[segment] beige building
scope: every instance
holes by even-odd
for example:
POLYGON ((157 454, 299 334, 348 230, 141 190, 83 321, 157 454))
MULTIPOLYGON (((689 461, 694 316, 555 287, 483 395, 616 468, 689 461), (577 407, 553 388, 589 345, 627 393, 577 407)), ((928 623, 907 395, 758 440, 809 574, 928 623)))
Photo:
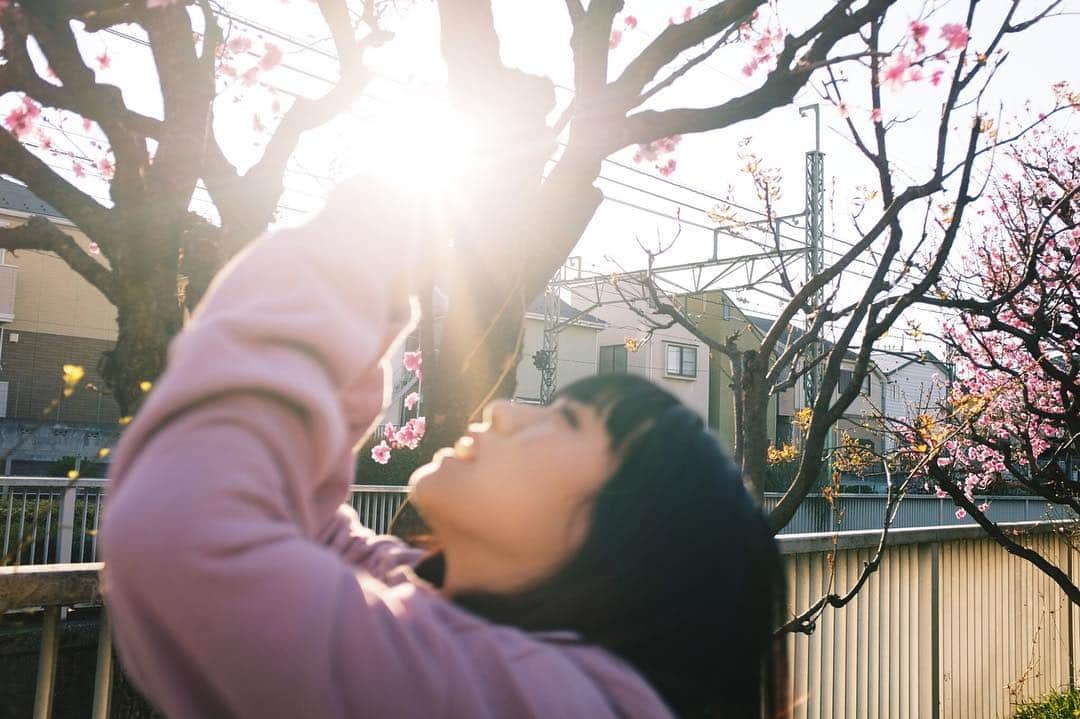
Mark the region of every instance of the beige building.
MULTIPOLYGON (((15 252, 0 250, 0 413, 2 450, 6 455, 22 435, 34 430, 32 441, 25 441, 7 457, 6 473, 34 473, 61 456, 95 455, 104 432, 114 431, 119 414, 118 407, 105 390, 98 369, 103 353, 112 348, 116 339, 116 311, 105 297, 52 253, 28 250, 15 252), (80 387, 71 397, 63 397, 63 368, 66 363, 84 366, 87 382, 101 390, 80 387), (47 431, 34 428, 47 423, 47 431)), ((57 223, 83 247, 89 250, 89 240, 51 206, 42 202, 22 186, 0 178, 0 226, 17 226, 33 215, 45 215, 57 223)))
MULTIPOLYGON (((583 313, 560 299, 557 305, 559 326, 555 384, 556 388, 565 386, 579 379, 596 374, 599 348, 599 336, 605 327, 605 323, 590 313, 583 313)), ((515 400, 528 403, 540 403, 541 372, 534 363, 534 354, 543 348, 545 321, 544 298, 540 297, 532 302, 525 316, 521 356, 517 369, 515 400)))
POLYGON ((639 312, 661 324, 668 318, 653 313, 644 297, 623 290, 630 303, 606 282, 576 292, 571 301, 575 306, 584 309, 606 325, 598 334, 596 369, 598 373, 629 372, 644 376, 666 389, 707 420, 709 416, 710 365, 708 349, 687 330, 678 325, 649 332, 650 321, 645 320, 639 312))

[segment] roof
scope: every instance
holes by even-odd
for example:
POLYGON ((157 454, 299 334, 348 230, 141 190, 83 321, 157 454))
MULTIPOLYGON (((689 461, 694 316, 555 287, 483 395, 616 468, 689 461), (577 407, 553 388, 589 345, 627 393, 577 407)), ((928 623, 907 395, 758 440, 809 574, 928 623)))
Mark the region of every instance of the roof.
POLYGON ((66 219, 60 212, 34 195, 27 187, 4 178, 0 176, 0 209, 7 209, 34 215, 42 215, 62 219, 66 219))
POLYGON ((876 349, 872 352, 874 361, 884 374, 891 374, 913 363, 918 364, 936 364, 945 368, 945 364, 930 351, 908 352, 876 349))
MULTIPOLYGON (((606 326, 606 322, 586 312, 579 310, 560 298, 556 298, 558 315, 559 319, 573 322, 594 324, 604 326, 606 326)), ((527 309, 527 314, 538 315, 542 317, 546 315, 545 306, 545 295, 540 295, 533 300, 529 305, 527 309)))
MULTIPOLYGON (((803 335, 804 331, 800 328, 789 324, 788 328, 782 332, 777 344, 779 353, 788 344, 792 335, 796 340, 803 335)), ((763 335, 767 335, 776 320, 747 314, 744 313, 746 317, 763 335)), ((857 353, 848 348, 845 352, 845 359, 852 360, 857 359, 857 353)), ((827 340, 821 340, 824 347, 831 350, 835 344, 827 340)), ((878 367, 875 359, 872 366, 872 370, 876 368, 883 373, 885 372, 882 368, 878 367)))

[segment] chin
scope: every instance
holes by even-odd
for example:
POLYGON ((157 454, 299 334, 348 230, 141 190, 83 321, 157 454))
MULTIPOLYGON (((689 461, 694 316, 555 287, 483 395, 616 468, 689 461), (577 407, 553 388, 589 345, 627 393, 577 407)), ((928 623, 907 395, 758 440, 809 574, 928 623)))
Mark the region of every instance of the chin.
POLYGON ((416 469, 411 475, 408 483, 410 498, 418 507, 423 505, 425 498, 433 492, 438 492, 438 487, 444 478, 448 478, 456 467, 454 467, 462 462, 454 457, 451 449, 438 450, 430 462, 416 469))

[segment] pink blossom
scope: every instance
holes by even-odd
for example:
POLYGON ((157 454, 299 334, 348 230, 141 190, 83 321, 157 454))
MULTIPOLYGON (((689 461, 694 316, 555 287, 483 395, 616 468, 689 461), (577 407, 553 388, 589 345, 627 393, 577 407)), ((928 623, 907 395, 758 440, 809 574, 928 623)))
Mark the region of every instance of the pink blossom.
POLYGON ((109 179, 113 176, 114 168, 112 163, 108 157, 101 157, 97 163, 97 167, 105 179, 109 179))
POLYGON ((931 84, 936 87, 940 84, 943 77, 945 73, 945 70, 941 68, 937 68, 931 72, 930 80, 931 84))
POLYGON ((910 58, 904 53, 899 53, 891 58, 889 62, 882 68, 879 78, 879 84, 887 86, 894 90, 903 86, 907 79, 906 74, 911 64, 910 58))
POLYGON ((422 351, 417 351, 413 352, 403 352, 403 365, 406 370, 413 372, 419 371, 422 365, 422 351))
POLYGON ((909 28, 909 32, 915 44, 917 52, 921 54, 925 51, 925 39, 930 29, 928 25, 918 20, 910 22, 909 28))
POLYGON ((618 47, 622 40, 623 34, 622 30, 614 29, 611 33, 609 40, 609 50, 612 50, 618 47))
POLYGON ((242 35, 238 35, 229 39, 225 45, 225 48, 230 52, 236 54, 246 53, 251 49, 252 43, 249 37, 242 35))
POLYGON ((265 53, 259 63, 259 68, 264 71, 268 71, 276 67, 283 61, 284 54, 281 48, 275 44, 268 42, 265 46, 265 53))
POLYGON ((29 134, 34 130, 36 121, 41 113, 40 106, 28 97, 24 97, 21 104, 11 110, 4 120, 4 126, 17 138, 21 138, 29 134))
POLYGON ((669 159, 666 163, 657 167, 659 174, 664 177, 667 177, 674 173, 676 166, 676 161, 673 159, 669 159))
POLYGON ((958 508, 955 513, 957 519, 961 520, 967 517, 967 511, 963 508, 958 508))
POLYGON ((93 255, 97 255, 100 254, 100 249, 98 244, 94 241, 90 241, 88 247, 88 252, 93 255))
POLYGON ((949 23, 942 26, 941 31, 941 36, 947 43, 948 49, 953 50, 959 50, 965 48, 969 41, 969 33, 968 29, 965 25, 958 23, 949 23))
POLYGON ((81 162, 73 162, 73 172, 76 178, 81 178, 85 177, 85 169, 81 162))
POLYGON ((95 58, 99 68, 103 70, 108 69, 111 65, 111 59, 107 51, 105 51, 95 58))
POLYGON ((416 405, 420 400, 420 396, 417 392, 413 392, 406 396, 404 401, 404 405, 407 410, 413 410, 416 405))
POLYGON ((391 449, 384 440, 371 449, 371 457, 376 462, 384 465, 389 462, 391 455, 391 449))
POLYGON ((633 29, 637 27, 638 23, 636 16, 632 15, 628 15, 624 20, 625 26, 629 29, 633 29))
POLYGON ((881 108, 874 107, 870 114, 870 118, 873 123, 882 123, 882 113, 881 108))
POLYGON ((990 506, 988 502, 983 502, 978 505, 978 510, 982 513, 986 513, 990 506))
POLYGON ((841 118, 845 119, 849 118, 850 114, 850 109, 846 101, 842 101, 837 105, 838 112, 841 118))

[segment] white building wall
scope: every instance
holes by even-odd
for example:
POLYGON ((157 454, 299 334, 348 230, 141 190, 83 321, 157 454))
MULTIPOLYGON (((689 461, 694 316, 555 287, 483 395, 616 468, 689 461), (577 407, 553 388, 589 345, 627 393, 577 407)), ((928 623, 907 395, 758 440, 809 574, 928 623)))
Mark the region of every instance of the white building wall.
MULTIPOLYGON (((597 327, 571 324, 563 327, 559 333, 558 342, 558 357, 556 375, 556 388, 564 387, 581 378, 596 374, 598 358, 597 327)), ((543 347, 543 337, 544 323, 543 318, 530 315, 526 317, 521 356, 517 369, 517 385, 514 399, 525 402, 539 402, 541 380, 540 372, 534 365, 533 354, 543 347)))
MULTIPOLYGON (((598 333, 598 346, 621 345, 630 337, 643 342, 637 351, 627 353, 628 371, 644 376, 670 392, 702 416, 703 420, 707 421, 709 396, 709 363, 708 348, 704 346, 685 329, 677 325, 667 329, 654 331, 651 338, 646 338, 647 333, 646 322, 630 308, 625 305, 613 291, 603 297, 609 303, 589 310, 590 314, 607 323, 608 327, 598 333), (665 371, 666 346, 671 343, 693 347, 697 357, 697 369, 695 377, 689 379, 670 375, 665 371)), ((658 315, 657 320, 662 323, 666 318, 658 315)), ((638 303, 641 308, 645 308, 644 303, 638 303)), ((576 304, 581 305, 581 301, 577 299, 576 304)))

